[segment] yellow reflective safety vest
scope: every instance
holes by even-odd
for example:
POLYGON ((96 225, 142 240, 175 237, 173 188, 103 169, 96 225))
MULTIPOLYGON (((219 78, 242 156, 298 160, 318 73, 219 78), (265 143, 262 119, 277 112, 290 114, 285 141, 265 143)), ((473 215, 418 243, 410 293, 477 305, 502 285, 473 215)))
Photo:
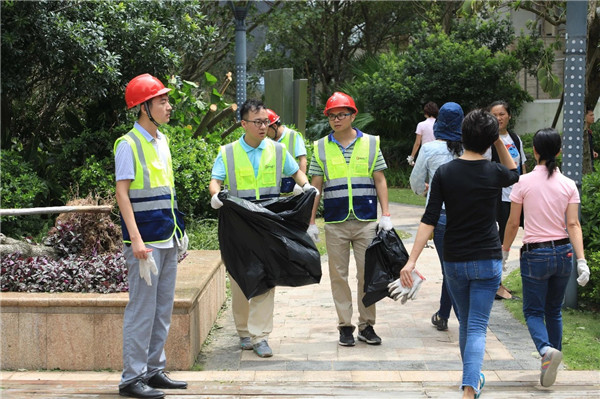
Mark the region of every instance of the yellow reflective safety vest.
MULTIPOLYGON (((129 188, 129 196, 137 226, 143 241, 148 244, 170 241, 176 233, 179 238, 183 237, 184 229, 183 215, 178 211, 175 191, 171 157, 169 152, 167 166, 162 163, 154 146, 135 128, 125 135, 116 140, 113 149, 116 154, 117 145, 122 141, 127 141, 132 149, 135 165, 135 177, 129 188)), ((124 243, 131 243, 129 233, 121 214, 121 221, 124 243)))
POLYGON ((356 129, 360 136, 355 142, 350 161, 348 164, 338 145, 327 136, 314 142, 314 150, 315 158, 324 173, 323 194, 324 218, 326 223, 334 223, 346 221, 352 212, 360 221, 372 221, 377 220, 377 196, 375 184, 372 176, 380 146, 379 137, 365 134, 356 129))
MULTIPOLYGON (((279 142, 285 145, 289 154, 295 159, 295 146, 298 135, 302 141, 302 134, 286 127, 284 133, 285 131, 285 136, 279 142)), ((280 191, 282 195, 288 194, 292 193, 295 185, 295 180, 291 177, 283 177, 280 191)))
POLYGON ((279 196, 284 164, 287 152, 284 145, 275 142, 271 140, 264 140, 265 146, 262 152, 257 175, 255 175, 253 166, 246 152, 238 140, 234 142, 221 147, 221 154, 225 166, 226 176, 224 184, 227 186, 231 195, 248 200, 252 200, 277 197, 279 196))

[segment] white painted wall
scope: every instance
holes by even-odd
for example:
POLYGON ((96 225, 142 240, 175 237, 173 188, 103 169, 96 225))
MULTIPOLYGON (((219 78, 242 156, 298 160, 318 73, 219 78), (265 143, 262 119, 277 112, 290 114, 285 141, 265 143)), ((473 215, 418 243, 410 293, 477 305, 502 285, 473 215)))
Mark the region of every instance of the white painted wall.
MULTIPOLYGON (((539 129, 551 126, 559 103, 559 99, 550 99, 548 100, 536 100, 530 103, 525 103, 522 111, 515 121, 515 133, 519 134, 534 133, 539 129)), ((556 128, 560 132, 562 132, 563 113, 561 112, 556 128)), ((594 112, 597 120, 600 118, 600 102, 596 104, 594 112)))

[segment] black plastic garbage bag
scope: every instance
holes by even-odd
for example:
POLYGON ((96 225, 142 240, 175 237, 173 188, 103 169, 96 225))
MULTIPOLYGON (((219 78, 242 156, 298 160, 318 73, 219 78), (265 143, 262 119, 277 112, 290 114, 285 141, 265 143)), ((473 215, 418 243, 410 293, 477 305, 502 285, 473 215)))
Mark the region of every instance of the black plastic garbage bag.
POLYGON ((261 294, 276 286, 300 286, 319 283, 322 275, 321 268, 320 255, 314 243, 307 233, 316 192, 312 190, 297 196, 250 201, 231 196, 224 190, 218 195, 223 204, 219 211, 219 221, 218 232, 221 255, 230 275, 240 287, 248 299, 261 294))
POLYGON ((368 307, 389 295, 388 288, 388 284, 399 278, 400 271, 408 261, 409 255, 394 228, 388 231, 381 230, 373 240, 366 251, 365 258, 365 264, 364 289, 365 295, 362 300, 364 305, 368 307))

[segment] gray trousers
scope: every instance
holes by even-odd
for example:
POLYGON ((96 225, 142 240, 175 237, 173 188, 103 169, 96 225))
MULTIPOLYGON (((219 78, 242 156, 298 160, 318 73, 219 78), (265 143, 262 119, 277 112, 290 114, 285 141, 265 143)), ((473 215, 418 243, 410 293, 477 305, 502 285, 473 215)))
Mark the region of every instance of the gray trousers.
POLYGON ((170 325, 173 306, 177 267, 177 247, 162 249, 153 248, 152 254, 158 270, 158 275, 151 275, 152 281, 152 286, 148 286, 144 280, 139 277, 139 260, 134 257, 131 246, 124 246, 124 253, 128 269, 129 289, 129 301, 124 312, 123 331, 123 371, 119 388, 125 387, 139 378, 146 380, 165 368, 166 360, 164 349, 170 325))

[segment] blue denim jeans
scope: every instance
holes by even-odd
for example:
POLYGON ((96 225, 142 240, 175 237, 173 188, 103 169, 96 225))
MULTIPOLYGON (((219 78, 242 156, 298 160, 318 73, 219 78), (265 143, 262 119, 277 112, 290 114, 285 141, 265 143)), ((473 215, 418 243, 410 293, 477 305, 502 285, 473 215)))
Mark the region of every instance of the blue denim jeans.
POLYGON ((484 355, 488 322, 496 291, 500 285, 502 273, 502 259, 489 259, 460 262, 443 262, 449 291, 457 307, 459 319, 459 341, 463 366, 463 375, 461 388, 471 386, 478 392, 480 374, 484 355))
POLYGON ((538 351, 542 356, 549 347, 561 350, 562 344, 562 319, 561 308, 570 274, 573 266, 573 250, 570 243, 552 248, 541 248, 521 253, 520 264, 523 287, 523 311, 530 334, 538 351))
POLYGON ((443 254, 443 243, 446 227, 446 221, 447 219, 445 211, 443 209, 434 230, 433 239, 440 263, 442 271, 443 280, 442 283, 440 301, 440 306, 438 312, 440 318, 449 319, 451 309, 454 307, 455 314, 458 318, 456 308, 448 291, 444 269, 443 254))

